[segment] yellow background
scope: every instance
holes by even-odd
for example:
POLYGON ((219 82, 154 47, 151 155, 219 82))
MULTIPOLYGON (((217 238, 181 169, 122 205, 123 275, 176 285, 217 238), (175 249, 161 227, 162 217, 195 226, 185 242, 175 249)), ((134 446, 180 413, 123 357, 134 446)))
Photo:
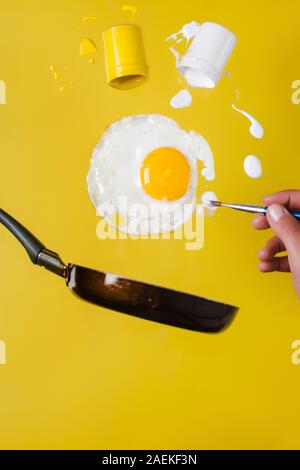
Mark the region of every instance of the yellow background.
POLYGON ((181 242, 150 241, 99 241, 96 236, 97 217, 88 197, 85 180, 91 151, 108 124, 127 115, 139 113, 161 113, 176 119, 183 129, 193 129, 206 137, 214 152, 217 177, 209 186, 221 199, 259 204, 263 195, 279 189, 299 186, 299 143, 300 107, 291 103, 291 82, 300 78, 299 1, 254 0, 249 3, 228 0, 186 1, 137 0, 132 3, 138 7, 137 22, 142 26, 151 79, 140 88, 125 92, 110 89, 106 84, 101 33, 109 25, 129 21, 130 14, 121 11, 122 1, 86 0, 42 1, 0 0, 0 78, 7 83, 7 105, 0 105, 1 207, 16 216, 52 249, 58 251, 65 260, 233 303, 241 307, 238 316, 229 330, 217 336, 204 335, 146 322, 84 303, 71 295, 61 279, 31 265, 22 248, 5 229, 0 230, 1 269, 0 339, 7 345, 7 365, 0 367, 0 448, 96 448, 101 449, 170 448, 174 449, 209 448, 299 448, 300 388, 300 368, 291 363, 291 341, 300 338, 300 310, 289 275, 258 273, 257 253, 269 234, 255 232, 250 225, 251 216, 224 210, 206 220, 205 245, 202 251, 188 253, 181 242), (238 44, 228 66, 232 76, 223 79, 215 90, 193 90, 194 101, 191 109, 173 110, 169 105, 170 98, 182 88, 165 38, 191 20, 220 22, 238 36, 238 44), (246 119, 231 109, 236 87, 241 91, 240 105, 260 120, 266 129, 262 142, 251 137, 246 119), (243 171, 243 159, 248 154, 256 154, 262 159, 264 174, 260 180, 250 180, 243 171), (82 37, 92 37, 100 50, 94 66, 79 56, 79 44, 82 37), (62 76, 56 82, 49 70, 49 64, 54 64, 62 76), (97 16, 96 21, 83 24, 82 17, 97 16), (70 82, 74 85, 60 92, 59 87, 70 82))

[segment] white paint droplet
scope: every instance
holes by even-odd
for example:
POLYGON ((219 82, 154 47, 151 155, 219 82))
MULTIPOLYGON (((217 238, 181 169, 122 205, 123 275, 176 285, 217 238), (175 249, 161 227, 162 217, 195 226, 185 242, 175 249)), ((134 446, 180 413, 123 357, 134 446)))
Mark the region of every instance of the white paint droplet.
POLYGON ((234 110, 235 110, 243 115, 247 118, 248 118, 251 123, 251 125, 249 129, 250 132, 253 137, 260 139, 264 136, 264 130, 260 123, 252 116, 248 113, 245 111, 238 108, 237 108, 235 104, 232 105, 232 106, 234 110))
POLYGON ((245 158, 244 163, 244 169, 247 175, 252 178, 256 179, 261 177, 262 175, 262 166, 260 161, 259 158, 253 155, 250 155, 245 158))
POLYGON ((185 89, 180 91, 171 99, 170 104, 173 108, 177 109, 189 107, 192 103, 192 96, 188 90, 185 89))

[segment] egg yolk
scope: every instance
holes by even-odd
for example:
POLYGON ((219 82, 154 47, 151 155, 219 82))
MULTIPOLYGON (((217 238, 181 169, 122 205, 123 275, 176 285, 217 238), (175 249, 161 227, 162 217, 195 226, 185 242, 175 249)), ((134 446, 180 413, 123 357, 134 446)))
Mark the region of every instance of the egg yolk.
POLYGON ((191 169, 185 155, 176 148, 166 147, 156 149, 147 155, 143 162, 140 175, 143 187, 147 194, 151 197, 158 200, 166 199, 172 201, 181 198, 186 192, 189 186, 191 169))

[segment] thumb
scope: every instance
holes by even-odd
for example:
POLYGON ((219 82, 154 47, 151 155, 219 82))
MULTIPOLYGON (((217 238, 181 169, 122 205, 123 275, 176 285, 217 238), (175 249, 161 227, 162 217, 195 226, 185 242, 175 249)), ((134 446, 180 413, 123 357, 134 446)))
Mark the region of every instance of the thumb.
POLYGON ((285 207, 279 204, 273 204, 268 207, 267 214, 267 218, 270 225, 282 241, 287 249, 290 267, 293 274, 297 292, 300 297, 300 224, 290 213, 285 207))
POLYGON ((267 212, 267 218, 269 223, 272 228, 283 242, 287 249, 293 251, 295 248, 295 252, 299 254, 300 259, 300 226, 299 222, 295 219, 285 207, 279 204, 273 204, 268 207, 267 212))

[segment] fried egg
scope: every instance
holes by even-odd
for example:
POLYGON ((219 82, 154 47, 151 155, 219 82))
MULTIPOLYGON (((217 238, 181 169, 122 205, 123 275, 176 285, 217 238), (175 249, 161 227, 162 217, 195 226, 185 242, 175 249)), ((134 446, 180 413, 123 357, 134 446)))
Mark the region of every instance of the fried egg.
POLYGON ((214 164, 213 155, 207 141, 200 135, 193 131, 187 132, 181 129, 173 119, 157 114, 149 114, 126 117, 110 125, 94 149, 87 178, 89 196, 98 214, 119 230, 135 235, 145 235, 173 231, 191 217, 196 205, 196 191, 198 183, 198 160, 203 161, 202 176, 208 180, 214 180, 214 164))

